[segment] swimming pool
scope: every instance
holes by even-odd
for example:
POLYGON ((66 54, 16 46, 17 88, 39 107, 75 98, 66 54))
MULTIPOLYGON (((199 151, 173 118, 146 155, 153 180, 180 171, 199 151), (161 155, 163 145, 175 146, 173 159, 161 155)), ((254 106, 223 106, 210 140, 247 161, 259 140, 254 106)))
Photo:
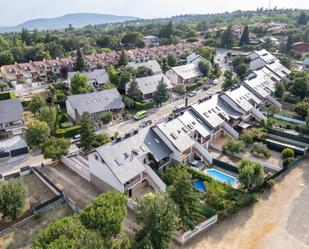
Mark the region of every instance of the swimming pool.
POLYGON ((216 169, 207 169, 203 172, 207 175, 223 183, 227 183, 233 186, 234 185, 236 184, 238 180, 237 178, 223 172, 216 169))
POLYGON ((195 180, 197 181, 193 181, 192 183, 195 188, 200 191, 205 192, 206 192, 206 188, 204 184, 201 180, 195 180))

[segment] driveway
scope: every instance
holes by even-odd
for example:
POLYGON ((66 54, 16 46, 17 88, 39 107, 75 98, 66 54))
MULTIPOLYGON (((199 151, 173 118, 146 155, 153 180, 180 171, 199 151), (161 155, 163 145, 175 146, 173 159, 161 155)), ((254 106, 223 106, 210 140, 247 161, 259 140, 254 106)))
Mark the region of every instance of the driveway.
POLYGON ((309 159, 306 159, 280 179, 279 183, 275 185, 271 192, 266 191, 261 197, 260 201, 251 208, 245 209, 230 218, 225 220, 208 231, 202 234, 188 245, 181 248, 192 249, 309 249, 309 159))

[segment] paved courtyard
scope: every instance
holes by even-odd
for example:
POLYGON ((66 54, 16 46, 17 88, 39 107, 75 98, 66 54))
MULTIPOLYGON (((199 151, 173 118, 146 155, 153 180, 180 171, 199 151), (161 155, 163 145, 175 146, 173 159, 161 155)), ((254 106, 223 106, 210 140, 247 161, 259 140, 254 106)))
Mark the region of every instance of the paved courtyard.
POLYGON ((260 201, 251 208, 245 209, 230 218, 215 226, 210 230, 202 234, 188 245, 181 248, 192 249, 305 249, 309 248, 309 159, 306 159, 295 168, 280 179, 279 183, 275 185, 271 192, 267 192, 262 195, 260 201))

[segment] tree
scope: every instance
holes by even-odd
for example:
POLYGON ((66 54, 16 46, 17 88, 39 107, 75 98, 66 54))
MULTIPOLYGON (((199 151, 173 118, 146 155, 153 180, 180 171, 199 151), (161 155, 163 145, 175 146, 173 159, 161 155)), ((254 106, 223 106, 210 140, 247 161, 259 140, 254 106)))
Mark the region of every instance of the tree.
POLYGON ((240 161, 239 168, 239 179, 241 183, 244 187, 246 189, 253 189, 253 188, 262 184, 264 180, 264 168, 262 164, 258 162, 254 162, 249 160, 250 159, 243 159, 240 161))
POLYGON ((306 25, 308 22, 308 18, 307 14, 303 11, 302 11, 297 21, 297 24, 300 25, 306 25))
POLYGON ((97 233, 86 228, 79 220, 77 216, 72 216, 70 217, 66 217, 51 223, 37 235, 33 243, 32 248, 33 249, 51 248, 56 249, 68 249, 72 248, 77 249, 102 249, 103 241, 101 237, 97 233))
POLYGON ((306 118, 309 113, 309 102, 305 101, 300 101, 302 102, 297 103, 295 107, 295 111, 300 117, 305 118, 306 118))
POLYGON ((298 77, 292 81, 292 85, 290 91, 296 96, 301 98, 302 99, 306 97, 309 89, 308 84, 305 78, 301 77, 298 77))
POLYGON ((240 140, 244 142, 246 146, 247 145, 248 147, 248 145, 252 145, 254 142, 254 140, 252 136, 248 134, 244 133, 240 136, 240 140))
POLYGON ((33 114, 36 114, 41 108, 46 106, 46 102, 45 98, 42 94, 36 93, 38 94, 33 94, 30 102, 28 108, 33 114))
POLYGON ((74 71, 77 71, 82 72, 85 68, 85 64, 84 60, 83 55, 80 49, 78 49, 77 52, 76 63, 75 61, 74 71))
POLYGON ((117 192, 105 192, 98 197, 80 214, 80 218, 83 224, 89 229, 95 230, 100 233, 102 237, 106 240, 110 240, 122 232, 124 220, 127 214, 127 198, 124 194, 117 192))
POLYGON ((80 72, 76 72, 78 73, 75 73, 73 77, 72 77, 70 81, 72 93, 75 94, 81 94, 88 93, 90 90, 90 84, 87 76, 80 73, 80 72))
POLYGON ((135 74, 135 75, 137 78, 150 76, 154 74, 153 73, 152 69, 145 66, 141 66, 137 68, 135 74))
POLYGON ((53 138, 49 138, 42 146, 42 152, 44 156, 45 159, 59 160, 61 157, 68 154, 69 146, 70 148, 70 143, 67 139, 63 138, 57 138, 51 137, 53 138))
POLYGON ((127 57, 124 51, 125 50, 122 50, 121 55, 120 54, 118 65, 121 66, 126 66, 128 61, 127 57))
POLYGON ((169 54, 167 58, 167 64, 171 67, 173 67, 177 65, 178 63, 178 61, 177 57, 173 54, 169 54))
POLYGON ((227 90, 234 85, 237 84, 237 80, 233 78, 233 72, 228 70, 224 72, 224 77, 225 77, 224 81, 222 85, 222 90, 225 91, 227 90))
POLYGON ((167 85, 164 81, 164 80, 163 76, 162 78, 159 82, 157 86, 156 90, 154 94, 154 99, 156 103, 160 104, 166 102, 169 98, 169 91, 167 85))
POLYGON ((240 79, 243 79, 246 74, 247 74, 248 70, 247 65, 244 63, 242 63, 235 68, 234 69, 235 73, 237 74, 240 79))
POLYGON ((179 176, 174 184, 167 190, 170 195, 171 199, 175 202, 179 209, 179 215, 183 225, 188 228, 192 230, 194 229, 194 225, 202 216, 203 218, 202 212, 202 208, 199 197, 198 193, 193 190, 191 175, 187 173, 179 176))
POLYGON ((44 106, 40 108, 36 116, 38 120, 43 121, 45 121, 49 126, 51 131, 54 131, 55 127, 55 123, 57 115, 57 111, 56 107, 50 107, 44 106))
POLYGON ((163 73, 165 73, 169 70, 169 66, 166 58, 165 57, 162 59, 161 66, 163 73))
POLYGON ((40 146, 46 142, 50 134, 50 129, 47 123, 43 121, 35 120, 34 120, 26 126, 25 133, 25 137, 27 144, 31 147, 36 147, 40 146))
POLYGON ((294 150, 290 148, 286 148, 282 151, 281 155, 282 153, 282 159, 285 159, 283 160, 290 158, 294 158, 295 156, 294 150))
POLYGON ((226 142, 225 143, 222 148, 224 153, 229 153, 233 156, 238 153, 245 149, 245 145, 242 141, 234 139, 235 138, 228 138, 226 142))
POLYGON ((2 220, 4 216, 5 217, 10 217, 11 219, 15 219, 21 214, 24 207, 26 203, 27 192, 27 188, 24 183, 18 180, 9 180, 11 181, 6 181, 0 184, 0 211, 3 215, 2 220))
POLYGON ((164 181, 168 186, 173 185, 175 185, 180 178, 182 178, 183 175, 187 176, 188 174, 188 172, 184 165, 178 164, 174 164, 176 165, 172 165, 169 167, 168 168, 164 174, 164 181))
POLYGON ((245 46, 250 45, 249 30, 248 26, 247 24, 244 28, 242 33, 241 36, 239 44, 241 46, 245 46))
POLYGON ((213 58, 216 52, 216 50, 212 48, 210 48, 206 46, 201 46, 198 50, 198 54, 205 59, 209 61, 213 58))
POLYGON ((111 65, 107 68, 109 69, 107 70, 110 82, 116 86, 118 86, 119 81, 118 80, 118 74, 116 70, 113 65, 111 65))
POLYGON ((143 224, 142 228, 137 232, 133 246, 133 248, 140 249, 148 248, 155 249, 169 249, 171 246, 171 238, 173 234, 176 230, 178 226, 179 222, 177 218, 178 209, 175 203, 165 194, 156 195, 152 194, 148 194, 141 198, 138 204, 138 222, 143 224))
POLYGON ((211 63, 207 60, 202 60, 198 63, 198 67, 201 72, 202 73, 204 77, 208 77, 210 74, 212 67, 211 63))
POLYGON ((262 44, 262 48, 267 50, 270 51, 271 51, 273 47, 273 43, 271 39, 268 37, 264 40, 266 41, 262 44))
POLYGON ((128 33, 124 35, 121 41, 124 45, 124 46, 128 48, 139 47, 144 47, 144 43, 142 38, 143 38, 142 34, 138 32, 128 32, 128 33))
POLYGON ((80 140, 81 148, 82 146, 83 150, 87 152, 91 150, 92 148, 92 144, 94 143, 95 139, 95 130, 94 123, 92 119, 90 114, 88 112, 84 112, 82 116, 81 121, 80 140))
POLYGON ((163 25, 160 30, 159 33, 159 37, 164 38, 171 38, 172 34, 173 36, 175 32, 173 23, 171 22, 173 21, 168 21, 170 22, 166 25, 163 25))
POLYGON ((132 81, 130 81, 127 91, 127 95, 133 99, 136 100, 140 100, 142 96, 142 94, 139 88, 138 83, 134 78, 132 81))
POLYGON ((280 110, 280 108, 279 107, 275 105, 271 105, 268 109, 268 113, 269 117, 274 117, 275 113, 276 115, 280 110))
POLYGON ((4 52, 0 52, 0 66, 12 64, 14 63, 14 59, 13 54, 9 51, 2 51, 4 52))
POLYGON ((276 90, 275 88, 275 94, 274 92, 275 97, 280 98, 282 98, 285 91, 285 87, 283 83, 281 82, 277 82, 275 86, 276 90))
POLYGON ((287 39, 286 46, 286 52, 290 52, 293 48, 293 43, 292 36, 293 35, 289 34, 287 39))
POLYGON ((221 45, 225 48, 231 48, 233 45, 233 36, 232 27, 230 24, 225 31, 223 33, 221 39, 221 45))
POLYGON ((112 112, 104 112, 101 117, 101 121, 105 124, 107 124, 111 122, 113 118, 112 112))
POLYGON ((107 143, 111 142, 111 139, 107 133, 99 133, 101 134, 96 134, 95 139, 95 143, 94 141, 93 147, 98 147, 107 143))

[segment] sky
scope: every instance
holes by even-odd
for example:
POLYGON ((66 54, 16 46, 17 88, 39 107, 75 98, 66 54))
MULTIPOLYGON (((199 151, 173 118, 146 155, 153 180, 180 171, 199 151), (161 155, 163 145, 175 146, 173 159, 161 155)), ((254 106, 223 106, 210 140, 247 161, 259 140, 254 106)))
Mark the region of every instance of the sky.
MULTIPOLYGON (((98 13, 135 16, 143 18, 147 18, 168 17, 183 14, 194 14, 217 13, 236 10, 240 9, 245 10, 254 10, 258 7, 267 7, 270 0, 0 0, 1 9, 6 11, 1 11, 0 20, 0 26, 10 26, 18 24, 31 19, 40 18, 46 18, 59 16, 70 13, 98 13)), ((308 0, 272 0, 272 7, 297 8, 309 8, 308 0)))

